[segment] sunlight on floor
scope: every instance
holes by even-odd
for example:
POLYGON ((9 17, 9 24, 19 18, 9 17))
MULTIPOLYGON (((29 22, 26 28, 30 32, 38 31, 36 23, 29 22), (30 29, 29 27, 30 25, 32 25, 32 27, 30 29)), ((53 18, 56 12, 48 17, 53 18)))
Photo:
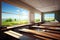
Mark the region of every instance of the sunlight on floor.
POLYGON ((22 34, 15 32, 11 30, 4 32, 5 33, 16 38, 21 38, 19 37, 24 36, 22 34))
POLYGON ((15 32, 11 30, 4 32, 5 33, 15 38, 22 40, 31 40, 31 38, 22 34, 15 32))

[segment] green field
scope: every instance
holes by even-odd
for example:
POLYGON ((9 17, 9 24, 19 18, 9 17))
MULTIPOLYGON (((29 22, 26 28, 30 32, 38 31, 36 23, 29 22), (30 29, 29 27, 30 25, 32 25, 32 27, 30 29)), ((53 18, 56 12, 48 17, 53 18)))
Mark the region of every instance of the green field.
POLYGON ((2 26, 9 26, 16 25, 27 24, 29 23, 28 20, 19 20, 21 21, 15 20, 7 19, 2 21, 2 26))
MULTIPOLYGON (((15 19, 14 20, 10 19, 7 19, 2 21, 2 26, 10 26, 17 25, 28 24, 30 22, 27 20, 21 20, 19 21, 15 19)), ((40 20, 39 19, 35 19, 35 22, 39 22, 40 20)))
MULTIPOLYGON (((21 21, 14 19, 15 20, 9 19, 4 20, 2 22, 2 26, 10 26, 17 25, 28 24, 30 22, 27 20, 19 20, 21 21)), ((46 18, 45 21, 50 21, 48 22, 53 21, 55 20, 52 18, 50 19, 46 18)), ((40 19, 35 19, 35 22, 40 22, 40 19)))

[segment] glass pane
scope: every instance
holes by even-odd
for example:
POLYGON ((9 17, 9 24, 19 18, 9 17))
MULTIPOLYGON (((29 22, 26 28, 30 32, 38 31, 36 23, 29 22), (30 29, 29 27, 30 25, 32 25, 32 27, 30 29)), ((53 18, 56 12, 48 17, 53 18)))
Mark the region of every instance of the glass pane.
POLYGON ((5 26, 10 26, 15 25, 20 23, 18 23, 19 17, 20 16, 12 14, 8 14, 2 13, 2 25, 5 26))
POLYGON ((5 26, 10 26, 15 25, 28 24, 29 22, 29 11, 25 9, 14 6, 4 2, 2 2, 2 25, 5 26))
POLYGON ((35 13, 35 22, 41 22, 41 15, 37 13, 35 13))
POLYGON ((21 13, 19 17, 20 17, 20 22, 21 24, 25 24, 29 23, 29 11, 27 10, 23 10, 25 9, 21 10, 21 13))
POLYGON ((44 20, 47 21, 54 21, 55 19, 55 14, 53 13, 48 13, 44 14, 44 20))

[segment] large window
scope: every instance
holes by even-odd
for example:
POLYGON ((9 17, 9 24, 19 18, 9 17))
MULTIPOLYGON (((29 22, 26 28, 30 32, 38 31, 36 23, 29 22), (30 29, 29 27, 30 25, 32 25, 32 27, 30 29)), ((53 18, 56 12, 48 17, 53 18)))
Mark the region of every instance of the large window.
POLYGON ((45 13, 44 16, 44 20, 50 22, 55 20, 55 14, 53 13, 45 13))
POLYGON ((29 11, 25 9, 14 6, 4 2, 2 2, 2 25, 4 26, 8 26, 17 25, 24 24, 28 24, 29 22, 29 11))
POLYGON ((39 13, 35 13, 35 22, 41 22, 41 15, 39 13))

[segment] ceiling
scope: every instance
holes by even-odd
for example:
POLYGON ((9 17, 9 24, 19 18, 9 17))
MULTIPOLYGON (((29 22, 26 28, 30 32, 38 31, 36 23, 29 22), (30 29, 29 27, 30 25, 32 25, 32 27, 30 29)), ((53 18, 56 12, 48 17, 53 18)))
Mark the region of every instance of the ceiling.
POLYGON ((60 10, 60 0, 20 0, 22 1, 35 8, 41 11, 41 12, 45 12, 52 11, 60 10))

